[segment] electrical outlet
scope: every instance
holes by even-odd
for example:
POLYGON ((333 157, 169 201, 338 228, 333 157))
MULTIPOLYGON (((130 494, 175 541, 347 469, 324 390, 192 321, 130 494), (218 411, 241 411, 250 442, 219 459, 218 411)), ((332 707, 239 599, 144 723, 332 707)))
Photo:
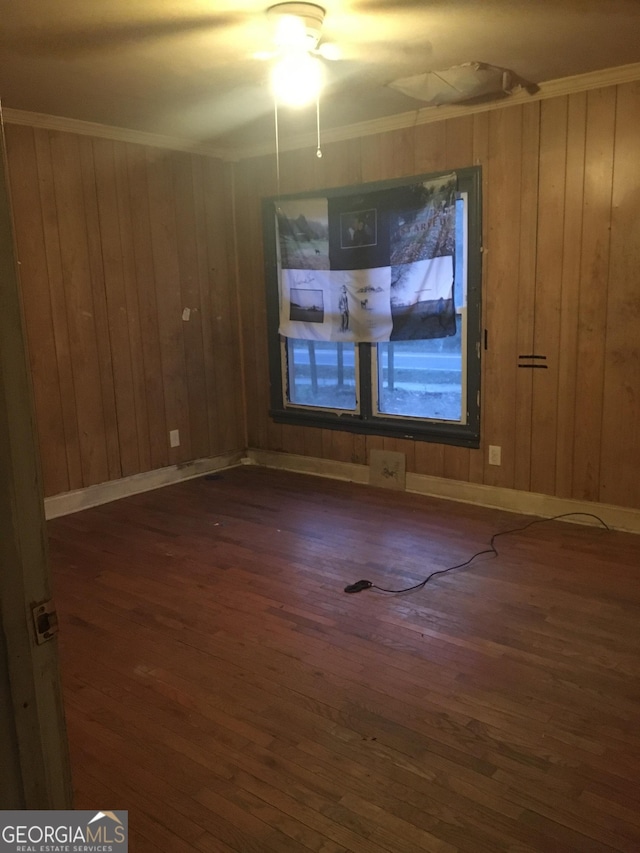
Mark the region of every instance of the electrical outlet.
POLYGON ((489 445, 488 461, 490 465, 499 466, 501 465, 501 446, 497 446, 489 445))
POLYGON ((174 429, 169 432, 170 447, 172 448, 179 447, 180 443, 179 429, 174 429))

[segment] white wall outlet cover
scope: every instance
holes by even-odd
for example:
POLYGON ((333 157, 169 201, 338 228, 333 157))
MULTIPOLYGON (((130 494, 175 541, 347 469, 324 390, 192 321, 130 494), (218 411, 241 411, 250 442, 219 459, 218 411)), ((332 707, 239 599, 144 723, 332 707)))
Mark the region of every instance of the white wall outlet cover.
POLYGON ((370 484, 387 488, 403 490, 406 488, 406 458, 404 453, 380 450, 371 450, 370 454, 369 477, 370 484))
POLYGON ((494 465, 498 466, 501 465, 501 446, 495 446, 489 445, 489 456, 488 460, 490 465, 494 465))

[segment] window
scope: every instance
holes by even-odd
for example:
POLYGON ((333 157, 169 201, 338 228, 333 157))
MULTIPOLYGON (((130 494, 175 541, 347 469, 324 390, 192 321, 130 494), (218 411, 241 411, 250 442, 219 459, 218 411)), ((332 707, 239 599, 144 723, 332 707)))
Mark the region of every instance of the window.
MULTIPOLYGON (((386 341, 377 343, 355 343, 346 341, 301 339, 279 335, 280 297, 278 274, 280 254, 275 208, 283 199, 264 201, 265 248, 267 253, 269 346, 271 390, 271 416, 277 421, 477 447, 479 442, 481 225, 480 168, 476 167, 456 172, 455 215, 455 249, 453 267, 453 299, 455 322, 445 337, 386 341)), ((331 308, 323 303, 322 292, 303 282, 290 288, 291 319, 313 322, 331 308)), ((347 229, 366 228, 371 243, 384 226, 373 219, 374 210, 366 210, 359 222, 348 213, 339 213, 339 239, 345 249, 345 241, 355 239, 347 229)), ((361 196, 365 208, 369 193, 409 184, 407 180, 327 191, 325 195, 340 211, 340 197, 361 196)), ((373 287, 359 287, 357 310, 368 311, 376 296, 373 287)), ((319 251, 313 232, 306 235, 302 245, 311 258, 319 251)), ((345 298, 336 313, 336 323, 349 323, 349 307, 345 298)), ((411 184, 438 178, 438 174, 410 178, 411 184)), ((303 194, 286 198, 294 204, 310 196, 303 194)))

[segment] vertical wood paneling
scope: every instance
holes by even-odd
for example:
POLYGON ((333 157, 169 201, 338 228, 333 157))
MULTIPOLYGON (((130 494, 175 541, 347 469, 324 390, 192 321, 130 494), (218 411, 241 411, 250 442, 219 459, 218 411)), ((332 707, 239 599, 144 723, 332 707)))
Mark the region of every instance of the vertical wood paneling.
POLYGON ((143 347, 134 239, 133 218, 126 146, 116 145, 114 151, 114 164, 119 226, 127 321, 136 422, 136 438, 138 454, 138 471, 146 471, 152 469, 149 431, 149 416, 146 393, 146 378, 144 368, 144 351, 143 347))
POLYGON ((414 454, 415 462, 415 470, 417 473, 440 477, 444 476, 444 445, 430 442, 417 442, 414 454))
POLYGON ((585 151, 585 174, 580 291, 578 306, 578 337, 574 451, 573 460, 573 497, 591 500, 598 500, 601 450, 605 339, 607 323, 607 290, 609 266, 611 206, 616 89, 609 88, 589 92, 587 96, 587 117, 585 151))
MULTIPOLYGON (((84 485, 81 460, 77 405, 72 362, 74 356, 70 342, 60 243, 57 206, 54 182, 54 171, 50 143, 50 134, 46 131, 35 131, 36 157, 40 182, 39 186, 42 210, 44 244, 47 260, 48 283, 52 309, 52 317, 60 382, 60 395, 69 479, 69 490, 78 489, 84 485)), ((46 415, 37 409, 38 426, 42 453, 46 453, 49 437, 46 426, 40 427, 41 421, 46 415)), ((22 290, 34 286, 35 282, 21 274, 22 290)), ((16 222, 16 230, 25 226, 20 222, 16 222)), ((30 318, 27 314, 26 321, 29 328, 30 318)))
POLYGON ((342 145, 346 145, 346 156, 348 163, 349 174, 354 183, 362 183, 362 168, 361 145, 361 140, 357 138, 348 140, 342 145))
POLYGON ((202 308, 199 281, 197 232, 193 186, 192 159, 188 155, 177 153, 172 159, 178 264, 181 304, 184 314, 182 320, 191 441, 192 457, 199 458, 207 455, 209 444, 209 431, 206 375, 202 367, 204 359, 204 351, 202 329, 202 308))
POLYGON ((380 174, 388 174, 387 170, 393 170, 393 166, 390 162, 387 166, 384 159, 384 149, 388 142, 390 134, 382 134, 364 137, 361 141, 361 154, 362 162, 361 173, 363 182, 370 182, 380 180, 380 174))
POLYGON ((253 176, 257 168, 255 162, 249 162, 242 168, 234 165, 235 225, 237 245, 240 300, 240 317, 243 345, 243 359, 245 367, 245 388, 247 439, 249 447, 266 447, 261 441, 260 427, 266 422, 267 414, 259 407, 257 390, 260 383, 268 385, 268 376, 266 364, 260 369, 257 356, 257 331, 254 317, 257 301, 264 298, 264 281, 260 274, 257 251, 244 251, 242 247, 245 241, 255 235, 256 221, 260 213, 257 201, 252 204, 251 188, 253 176), (262 288, 256 284, 262 280, 262 288))
POLYGON ((215 364, 218 371, 217 382, 220 393, 219 401, 224 401, 224 405, 218 406, 221 442, 220 450, 229 451, 236 449, 243 434, 242 426, 238 418, 242 379, 238 349, 238 327, 237 304, 235 297, 235 272, 228 269, 227 246, 231 236, 232 221, 228 202, 225 195, 225 177, 221 162, 205 158, 203 164, 205 179, 205 205, 209 252, 209 288, 213 307, 212 316, 214 323, 212 329, 216 350, 215 364))
MULTIPOLYGON (((534 322, 535 300, 538 196, 539 184, 540 108, 539 102, 522 107, 522 169, 521 174, 518 294, 517 329, 517 355, 534 353, 534 322)), ((532 399, 533 371, 519 368, 516 377, 516 397, 514 449, 514 488, 529 490, 531 485, 532 399)))
POLYGON ((351 434, 336 430, 328 430, 323 430, 322 442, 323 450, 323 457, 329 458, 344 462, 350 462, 351 460, 353 443, 351 434))
POLYGON ((404 128, 395 131, 392 136, 391 143, 391 151, 393 162, 395 165, 395 172, 394 177, 409 177, 415 174, 414 167, 414 151, 413 128, 404 128))
POLYGON ((148 417, 148 438, 151 469, 156 469, 168 465, 169 459, 167 435, 168 431, 165 408, 158 315, 158 296, 155 284, 151 231, 151 214, 146 164, 145 149, 136 145, 127 145, 126 150, 127 171, 137 292, 137 299, 140 322, 142 350, 142 362, 145 379, 145 398, 148 417))
POLYGON ((322 456, 322 437, 323 431, 317 428, 310 427, 303 431, 304 435, 304 454, 309 456, 320 457, 322 456))
POLYGON ((453 170, 473 165, 473 150, 474 116, 466 116, 444 121, 445 131, 444 146, 441 152, 440 168, 453 170))
POLYGON ((313 175, 313 179, 307 174, 306 183, 311 187, 342 187, 360 183, 361 177, 360 140, 356 139, 330 143, 323 147, 323 156, 318 162, 318 167, 313 175))
POLYGON ((630 506, 640 506, 640 289, 638 276, 640 268, 640 171, 638 167, 638 131, 640 127, 640 83, 632 83, 619 87, 615 136, 611 245, 609 269, 601 455, 600 501, 630 506))
POLYGON ((107 339, 110 343, 111 363, 115 393, 119 447, 123 475, 128 476, 140 470, 140 464, 137 435, 136 398, 133 379, 132 356, 130 344, 126 289, 129 282, 125 281, 123 252, 121 242, 113 141, 96 139, 92 142, 95 167, 95 183, 99 221, 98 233, 101 238, 103 283, 107 309, 108 330, 102 333, 97 329, 97 340, 107 339))
POLYGON ((147 167, 150 208, 153 214, 151 218, 151 237, 157 298, 159 332, 167 430, 179 429, 181 442, 179 447, 169 449, 169 462, 176 463, 191 458, 188 388, 184 380, 186 373, 186 362, 182 326, 182 312, 172 174, 168 164, 171 155, 165 152, 147 150, 147 167))
POLYGON ((297 427, 290 425, 282 425, 282 445, 285 452, 297 455, 305 455, 305 433, 297 427))
POLYGON ((122 476, 123 468, 120 451, 116 397, 105 283, 105 273, 103 261, 103 247, 97 196, 97 184, 92 140, 88 137, 78 137, 84 199, 84 210, 86 222, 97 347, 98 351, 103 408, 105 437, 109 477, 115 479, 122 476))
POLYGON ((395 439, 389 439, 385 438, 383 445, 384 449, 389 449, 404 454, 406 470, 413 471, 415 470, 416 461, 415 458, 416 442, 412 440, 399 438, 395 439), (387 444, 389 441, 389 447, 387 444))
MULTIPOLYGON (((357 434, 354 434, 354 445, 352 461, 357 464, 367 464, 367 445, 366 436, 357 434)), ((414 449, 414 467, 415 465, 415 447, 414 449)))
POLYGON ((86 220, 83 195, 83 178, 78 166, 80 159, 78 138, 70 134, 51 132, 50 137, 63 282, 76 403, 83 485, 91 485, 109 480, 104 419, 104 412, 100 382, 99 359, 94 311, 86 220))
POLYGON ((62 403, 60 393, 60 372, 58 366, 52 305, 48 285, 48 266, 44 236, 34 132, 31 128, 19 127, 7 135, 7 154, 12 166, 13 208, 16 231, 17 256, 22 280, 28 284, 21 289, 25 314, 31 319, 27 329, 30 365, 36 409, 41 412, 44 422, 40 437, 41 444, 47 435, 47 445, 41 447, 44 488, 47 493, 69 490, 69 480, 62 403))
POLYGON ((370 455, 372 450, 384 450, 384 443, 385 439, 381 436, 371 435, 373 436, 367 436, 366 441, 367 452, 366 459, 368 465, 370 462, 370 455))
POLYGON ((418 174, 441 170, 445 169, 443 161, 445 153, 446 143, 445 131, 446 125, 445 121, 417 126, 414 131, 414 173, 418 174))
MULTIPOLYGON (((254 174, 254 181, 249 189, 252 209, 256 209, 256 216, 253 221, 260 229, 257 245, 251 247, 254 252, 257 248, 258 254, 254 267, 253 276, 257 276, 257 281, 262 279, 264 266, 263 260, 262 218, 260 209, 256 207, 254 200, 256 193, 259 199, 273 195, 276 188, 273 182, 273 171, 268 163, 267 171, 254 174)), ((292 151, 285 156, 282 165, 282 187, 294 187, 305 176, 314 175, 316 166, 309 158, 309 152, 292 151)), ((263 289, 255 298, 255 304, 253 308, 255 352, 260 364, 266 366, 268 359, 268 347, 266 331, 266 297, 263 289)), ((266 439, 272 447, 282 448, 281 427, 270 419, 261 428, 261 433, 266 434, 266 439)), ((270 405, 270 386, 263 380, 259 380, 255 390, 259 404, 260 420, 263 421, 265 408, 270 405)), ((241 240, 246 240, 247 235, 239 236, 238 251, 242 252, 241 240)))
POLYGON ((7 129, 10 174, 18 250, 24 258, 21 280, 30 345, 38 427, 47 494, 54 494, 181 461, 245 447, 240 386, 239 327, 234 278, 229 272, 230 191, 223 178, 222 165, 203 157, 173 154, 106 140, 11 126, 7 129), (181 445, 169 453, 168 429, 179 428, 181 445), (181 318, 184 306, 192 309, 189 325, 181 318), (219 386, 211 380, 215 369, 221 378, 219 386))
POLYGON ((199 318, 195 317, 195 323, 199 325, 202 338, 203 376, 208 404, 206 410, 209 447, 221 447, 223 443, 222 438, 221 420, 214 401, 222 398, 218 385, 215 333, 214 329, 218 324, 214 312, 212 297, 210 257, 215 262, 212 252, 209 247, 207 237, 208 233, 206 217, 206 186, 203 158, 194 158, 192 165, 192 180, 191 185, 195 209, 195 223, 194 230, 196 253, 198 292, 193 294, 194 299, 200 307, 199 318))
POLYGON ((567 128, 567 98, 559 98, 543 102, 541 106, 537 253, 536 257, 534 353, 546 356, 545 369, 532 370, 532 455, 536 462, 531 471, 531 491, 548 493, 553 491, 556 477, 556 427, 558 400, 558 368, 560 345, 560 326, 567 128))
POLYGON ((489 165, 491 176, 485 207, 488 219, 487 238, 487 279, 485 289, 484 314, 488 335, 488 349, 485 353, 485 386, 483 400, 485 410, 484 431, 485 446, 489 444, 502 446, 502 466, 489 466, 485 453, 484 483, 513 488, 515 467, 515 407, 517 376, 517 330, 520 219, 521 207, 522 107, 510 108, 489 113, 489 165))
MULTIPOLYGON (((264 286, 264 277, 261 198, 275 194, 275 169, 272 157, 265 160, 254 162, 246 172, 242 170, 243 178, 240 197, 242 205, 237 222, 237 242, 243 300, 241 314, 244 332, 247 408, 247 423, 249 435, 249 447, 267 447, 268 419, 266 415, 270 400, 270 390, 267 370, 268 358, 266 330, 266 296, 264 286)), ((287 170, 283 172, 286 180, 287 170)))
POLYGON ((577 336, 580 281, 580 260, 582 252, 582 214, 584 191, 586 104, 586 92, 569 97, 567 125, 567 150, 565 192, 565 211, 563 236, 562 289, 560 332, 561 347, 558 356, 558 378, 556 456, 556 474, 555 493, 560 497, 570 497, 572 493, 576 381, 578 367, 577 360, 577 336))

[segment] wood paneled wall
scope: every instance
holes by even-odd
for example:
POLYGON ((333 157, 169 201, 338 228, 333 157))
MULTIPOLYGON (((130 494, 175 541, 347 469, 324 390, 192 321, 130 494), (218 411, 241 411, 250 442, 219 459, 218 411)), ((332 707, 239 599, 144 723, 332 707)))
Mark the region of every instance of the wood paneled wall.
POLYGON ((479 450, 274 424, 268 418, 268 378, 260 197, 276 194, 274 157, 247 159, 236 166, 237 221, 242 247, 239 257, 241 308, 245 353, 249 444, 253 447, 365 463, 372 447, 404 451, 409 471, 512 488, 640 508, 640 171, 636 145, 640 130, 640 83, 630 83, 323 146, 324 156, 318 161, 313 148, 281 154, 281 189, 283 193, 386 179, 475 164, 483 166, 484 236, 483 323, 488 332, 488 350, 483 353, 482 396, 482 444, 479 450), (547 370, 518 369, 518 355, 534 352, 546 356, 547 370), (502 466, 488 466, 487 445, 502 446, 502 466))
POLYGON ((235 258, 231 257, 230 176, 227 166, 214 159, 72 134, 8 125, 6 135, 16 237, 46 495, 51 495, 189 460, 245 448, 235 268, 235 258), (169 430, 179 429, 180 447, 169 447, 169 430))
POLYGON ((482 444, 479 450, 275 424, 269 418, 265 294, 260 198, 276 193, 274 157, 246 159, 234 166, 240 306, 235 282, 229 168, 214 159, 64 133, 9 125, 6 129, 11 188, 46 495, 50 495, 188 460, 243 449, 245 408, 249 446, 365 464, 373 447, 404 451, 408 471, 640 508, 640 175, 636 152, 640 121, 640 82, 611 87, 327 145, 320 161, 312 148, 281 154, 281 190, 291 192, 380 180, 476 164, 483 166, 484 234, 483 320, 490 344, 482 359, 482 444), (518 355, 534 352, 547 356, 547 370, 518 369, 518 355), (488 466, 488 444, 502 446, 502 466, 488 466), (180 429, 181 446, 169 448, 170 429, 180 429))

